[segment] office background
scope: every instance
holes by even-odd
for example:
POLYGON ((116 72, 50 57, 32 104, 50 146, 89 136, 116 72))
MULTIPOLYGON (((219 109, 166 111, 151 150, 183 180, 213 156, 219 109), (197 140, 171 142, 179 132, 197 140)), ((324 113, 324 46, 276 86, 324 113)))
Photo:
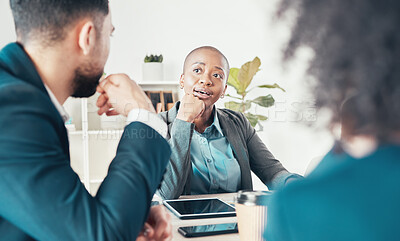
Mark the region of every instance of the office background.
MULTIPOLYGON (((313 101, 304 81, 307 62, 313 55, 308 49, 302 49, 295 60, 283 66, 281 62, 281 50, 285 45, 290 33, 291 16, 277 22, 273 20, 278 0, 205 0, 201 1, 185 0, 152 0, 144 1, 122 0, 110 0, 113 23, 116 29, 111 41, 111 50, 109 59, 105 69, 105 73, 127 73, 135 80, 142 80, 142 63, 146 54, 164 54, 164 81, 178 81, 182 70, 183 61, 187 53, 198 46, 211 45, 221 50, 229 60, 231 67, 238 67, 257 56, 262 60, 261 69, 254 78, 252 85, 270 84, 277 83, 285 89, 285 93, 278 90, 258 90, 250 93, 248 97, 256 97, 267 92, 272 94, 277 102, 272 108, 254 110, 261 114, 268 114, 269 120, 263 122, 264 129, 258 133, 267 146, 289 171, 304 174, 311 160, 317 158, 327 152, 332 144, 333 140, 329 132, 308 127, 305 123, 317 122, 322 125, 326 116, 317 114, 312 106, 313 101)), ((9 2, 5 0, 0 2, 0 46, 2 47, 15 39, 14 27, 9 2)), ((220 107, 229 99, 225 98, 216 105, 220 107)), ((227 93, 235 94, 234 88, 228 87, 227 93)), ((264 187, 257 181, 254 188, 259 189, 264 187)))

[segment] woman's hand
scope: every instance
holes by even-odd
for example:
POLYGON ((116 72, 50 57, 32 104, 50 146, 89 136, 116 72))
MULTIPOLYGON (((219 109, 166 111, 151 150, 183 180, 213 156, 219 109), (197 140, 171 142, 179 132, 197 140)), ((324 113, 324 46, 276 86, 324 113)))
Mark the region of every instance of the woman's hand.
POLYGON ((193 123, 195 119, 202 115, 205 109, 205 103, 197 97, 192 94, 194 93, 185 93, 185 94, 181 101, 178 113, 176 118, 187 122, 193 123))

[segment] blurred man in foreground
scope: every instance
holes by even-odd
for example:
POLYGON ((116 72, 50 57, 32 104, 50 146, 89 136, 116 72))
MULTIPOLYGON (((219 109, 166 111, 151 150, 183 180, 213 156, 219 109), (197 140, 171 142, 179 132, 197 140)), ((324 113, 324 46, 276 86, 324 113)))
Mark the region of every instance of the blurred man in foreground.
POLYGON ((94 94, 108 56, 110 36, 114 29, 112 24, 107 0, 34 1, 28 0, 10 0, 17 33, 17 42, 5 46, 0 53, 0 240, 134 240, 139 236, 138 240, 171 240, 171 228, 168 215, 163 207, 157 206, 149 209, 151 199, 160 182, 170 155, 170 148, 165 139, 166 127, 162 120, 157 117, 151 104, 139 87, 125 75, 110 75, 98 89, 102 94, 99 104, 100 108, 99 112, 116 113, 138 120, 129 124, 126 128, 119 144, 116 156, 109 167, 108 174, 94 198, 88 193, 77 175, 70 167, 69 145, 64 122, 69 118, 61 106, 69 96, 80 97, 88 97, 94 94), (141 118, 149 119, 148 125, 141 123, 141 118), (145 229, 141 229, 146 220, 145 229))

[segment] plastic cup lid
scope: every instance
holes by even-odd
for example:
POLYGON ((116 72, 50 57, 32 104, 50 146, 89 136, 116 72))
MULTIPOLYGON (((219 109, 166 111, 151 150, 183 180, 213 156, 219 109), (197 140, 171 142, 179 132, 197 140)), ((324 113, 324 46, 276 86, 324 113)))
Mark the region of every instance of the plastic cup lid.
POLYGON ((239 191, 237 195, 237 203, 247 205, 259 205, 266 206, 268 201, 269 200, 272 193, 271 191, 239 191))

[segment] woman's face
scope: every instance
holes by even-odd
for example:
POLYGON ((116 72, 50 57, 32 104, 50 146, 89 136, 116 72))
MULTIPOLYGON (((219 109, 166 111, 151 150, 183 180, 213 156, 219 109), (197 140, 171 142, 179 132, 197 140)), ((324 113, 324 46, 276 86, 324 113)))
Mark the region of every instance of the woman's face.
POLYGON ((204 101, 206 109, 212 107, 219 98, 225 93, 226 89, 227 75, 228 75, 227 64, 221 54, 216 51, 209 49, 199 49, 190 55, 185 64, 185 68, 180 80, 180 84, 184 89, 185 93, 190 93, 197 97, 201 100, 204 101))

